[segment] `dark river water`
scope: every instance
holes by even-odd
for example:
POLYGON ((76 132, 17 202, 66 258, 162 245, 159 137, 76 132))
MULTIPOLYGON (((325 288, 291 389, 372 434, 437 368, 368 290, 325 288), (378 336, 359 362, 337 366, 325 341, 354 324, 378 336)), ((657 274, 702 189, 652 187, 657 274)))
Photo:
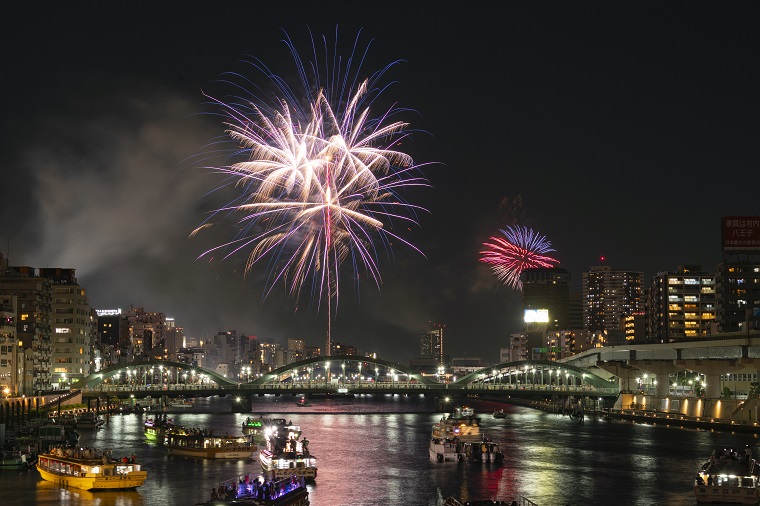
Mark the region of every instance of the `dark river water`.
MULTIPOLYGON (((512 502, 522 496, 541 506, 621 505, 642 506, 665 505, 695 505, 692 484, 697 470, 714 447, 743 448, 748 443, 758 456, 756 435, 705 431, 586 419, 582 425, 568 417, 516 406, 504 406, 509 416, 495 420, 491 413, 501 404, 475 400, 468 403, 481 415, 482 431, 499 444, 506 457, 501 465, 430 461, 427 447, 432 424, 442 416, 431 399, 397 396, 393 397, 313 400, 310 407, 297 407, 291 398, 260 397, 254 402, 253 414, 286 418, 301 426, 319 465, 317 484, 308 486, 312 506, 435 506, 438 498, 452 496, 463 501, 487 499, 512 502)), ((62 488, 41 479, 36 469, 24 472, 0 472, 0 505, 189 506, 209 499, 211 489, 224 479, 260 472, 258 461, 214 461, 167 455, 167 450, 144 439, 142 415, 113 415, 102 430, 81 431, 80 445, 113 450, 114 456, 136 454, 150 475, 144 485, 131 492, 90 492, 62 488)), ((246 414, 231 414, 229 398, 198 399, 195 407, 170 415, 177 424, 239 435, 246 414)))

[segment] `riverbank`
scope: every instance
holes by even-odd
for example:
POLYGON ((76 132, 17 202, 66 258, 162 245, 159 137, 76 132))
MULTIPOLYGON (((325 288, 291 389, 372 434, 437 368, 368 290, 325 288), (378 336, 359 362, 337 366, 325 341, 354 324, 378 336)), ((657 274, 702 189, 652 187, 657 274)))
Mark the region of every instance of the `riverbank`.
POLYGON ((514 398, 510 398, 506 402, 512 404, 529 407, 543 411, 559 414, 564 414, 576 419, 583 417, 603 418, 609 420, 619 420, 654 425, 658 425, 716 431, 753 433, 760 434, 760 425, 757 421, 745 420, 732 420, 698 416, 694 416, 677 413, 653 410, 631 408, 625 409, 609 408, 599 409, 569 410, 565 406, 545 401, 533 401, 514 398))

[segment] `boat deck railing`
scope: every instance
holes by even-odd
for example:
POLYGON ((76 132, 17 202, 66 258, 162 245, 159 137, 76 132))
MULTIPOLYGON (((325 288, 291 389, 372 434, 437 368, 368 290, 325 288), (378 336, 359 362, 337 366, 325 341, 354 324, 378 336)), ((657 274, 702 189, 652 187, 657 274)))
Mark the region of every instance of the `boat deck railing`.
MULTIPOLYGON (((519 496, 517 500, 510 503, 503 501, 500 503, 496 503, 493 501, 483 501, 482 504, 487 504, 491 505, 496 504, 503 504, 513 506, 515 505, 520 506, 538 506, 537 504, 523 496, 519 496)), ((443 502, 442 506, 463 506, 465 505, 454 497, 449 497, 443 502)), ((474 505, 482 503, 479 500, 474 502, 468 503, 474 505)))

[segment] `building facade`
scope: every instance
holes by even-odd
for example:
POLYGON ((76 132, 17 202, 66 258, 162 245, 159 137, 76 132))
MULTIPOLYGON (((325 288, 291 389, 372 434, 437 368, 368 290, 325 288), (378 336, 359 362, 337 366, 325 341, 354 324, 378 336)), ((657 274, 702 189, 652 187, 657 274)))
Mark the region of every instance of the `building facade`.
POLYGON ((564 268, 532 268, 523 270, 520 278, 523 286, 522 295, 523 310, 535 310, 544 309, 548 310, 548 320, 545 331, 556 331, 569 329, 569 321, 570 273, 564 268))
POLYGON ((679 267, 674 271, 661 272, 652 277, 647 295, 646 311, 647 315, 647 336, 651 342, 667 342, 688 339, 706 339, 712 334, 716 319, 717 304, 716 281, 715 274, 704 271, 700 265, 685 265, 679 267))
POLYGON ((644 310, 643 290, 644 274, 641 272, 614 270, 606 266, 592 266, 589 271, 582 273, 582 298, 584 325, 585 329, 594 332, 604 331, 619 332, 622 316, 633 314, 644 310))
POLYGON ((445 366, 444 349, 444 332, 445 324, 429 323, 427 328, 420 338, 420 358, 432 358, 435 362, 437 366, 445 366))
POLYGON ((0 262, 5 268, 0 271, 0 295, 6 296, 15 295, 17 300, 16 328, 17 352, 23 355, 23 359, 16 364, 19 369, 18 382, 18 394, 30 396, 52 391, 53 387, 51 368, 51 328, 53 292, 52 283, 49 279, 39 277, 35 268, 27 266, 9 266, 5 258, 0 255, 0 262))
POLYGON ((52 268, 39 268, 39 276, 51 280, 53 296, 52 300, 51 369, 53 386, 59 389, 68 389, 71 384, 90 374, 93 324, 92 312, 85 289, 78 285, 74 269, 52 268))

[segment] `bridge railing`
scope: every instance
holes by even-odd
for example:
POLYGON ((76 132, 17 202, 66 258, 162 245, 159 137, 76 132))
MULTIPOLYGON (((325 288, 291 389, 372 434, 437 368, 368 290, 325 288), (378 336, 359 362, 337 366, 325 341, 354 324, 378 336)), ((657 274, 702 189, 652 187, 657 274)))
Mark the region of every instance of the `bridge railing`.
POLYGON ((242 384, 223 386, 215 383, 207 384, 133 385, 115 385, 101 384, 94 387, 87 387, 83 390, 88 393, 158 393, 218 390, 222 391, 241 390, 280 392, 298 391, 302 392, 327 390, 338 392, 345 390, 349 392, 381 390, 432 392, 482 391, 505 392, 511 391, 516 392, 536 393, 545 392, 558 392, 582 395, 614 395, 619 391, 615 388, 601 388, 588 385, 552 385, 530 384, 517 385, 511 384, 490 384, 474 383, 462 385, 447 383, 434 384, 385 382, 376 383, 371 382, 321 383, 320 382, 268 383, 260 385, 242 384))

